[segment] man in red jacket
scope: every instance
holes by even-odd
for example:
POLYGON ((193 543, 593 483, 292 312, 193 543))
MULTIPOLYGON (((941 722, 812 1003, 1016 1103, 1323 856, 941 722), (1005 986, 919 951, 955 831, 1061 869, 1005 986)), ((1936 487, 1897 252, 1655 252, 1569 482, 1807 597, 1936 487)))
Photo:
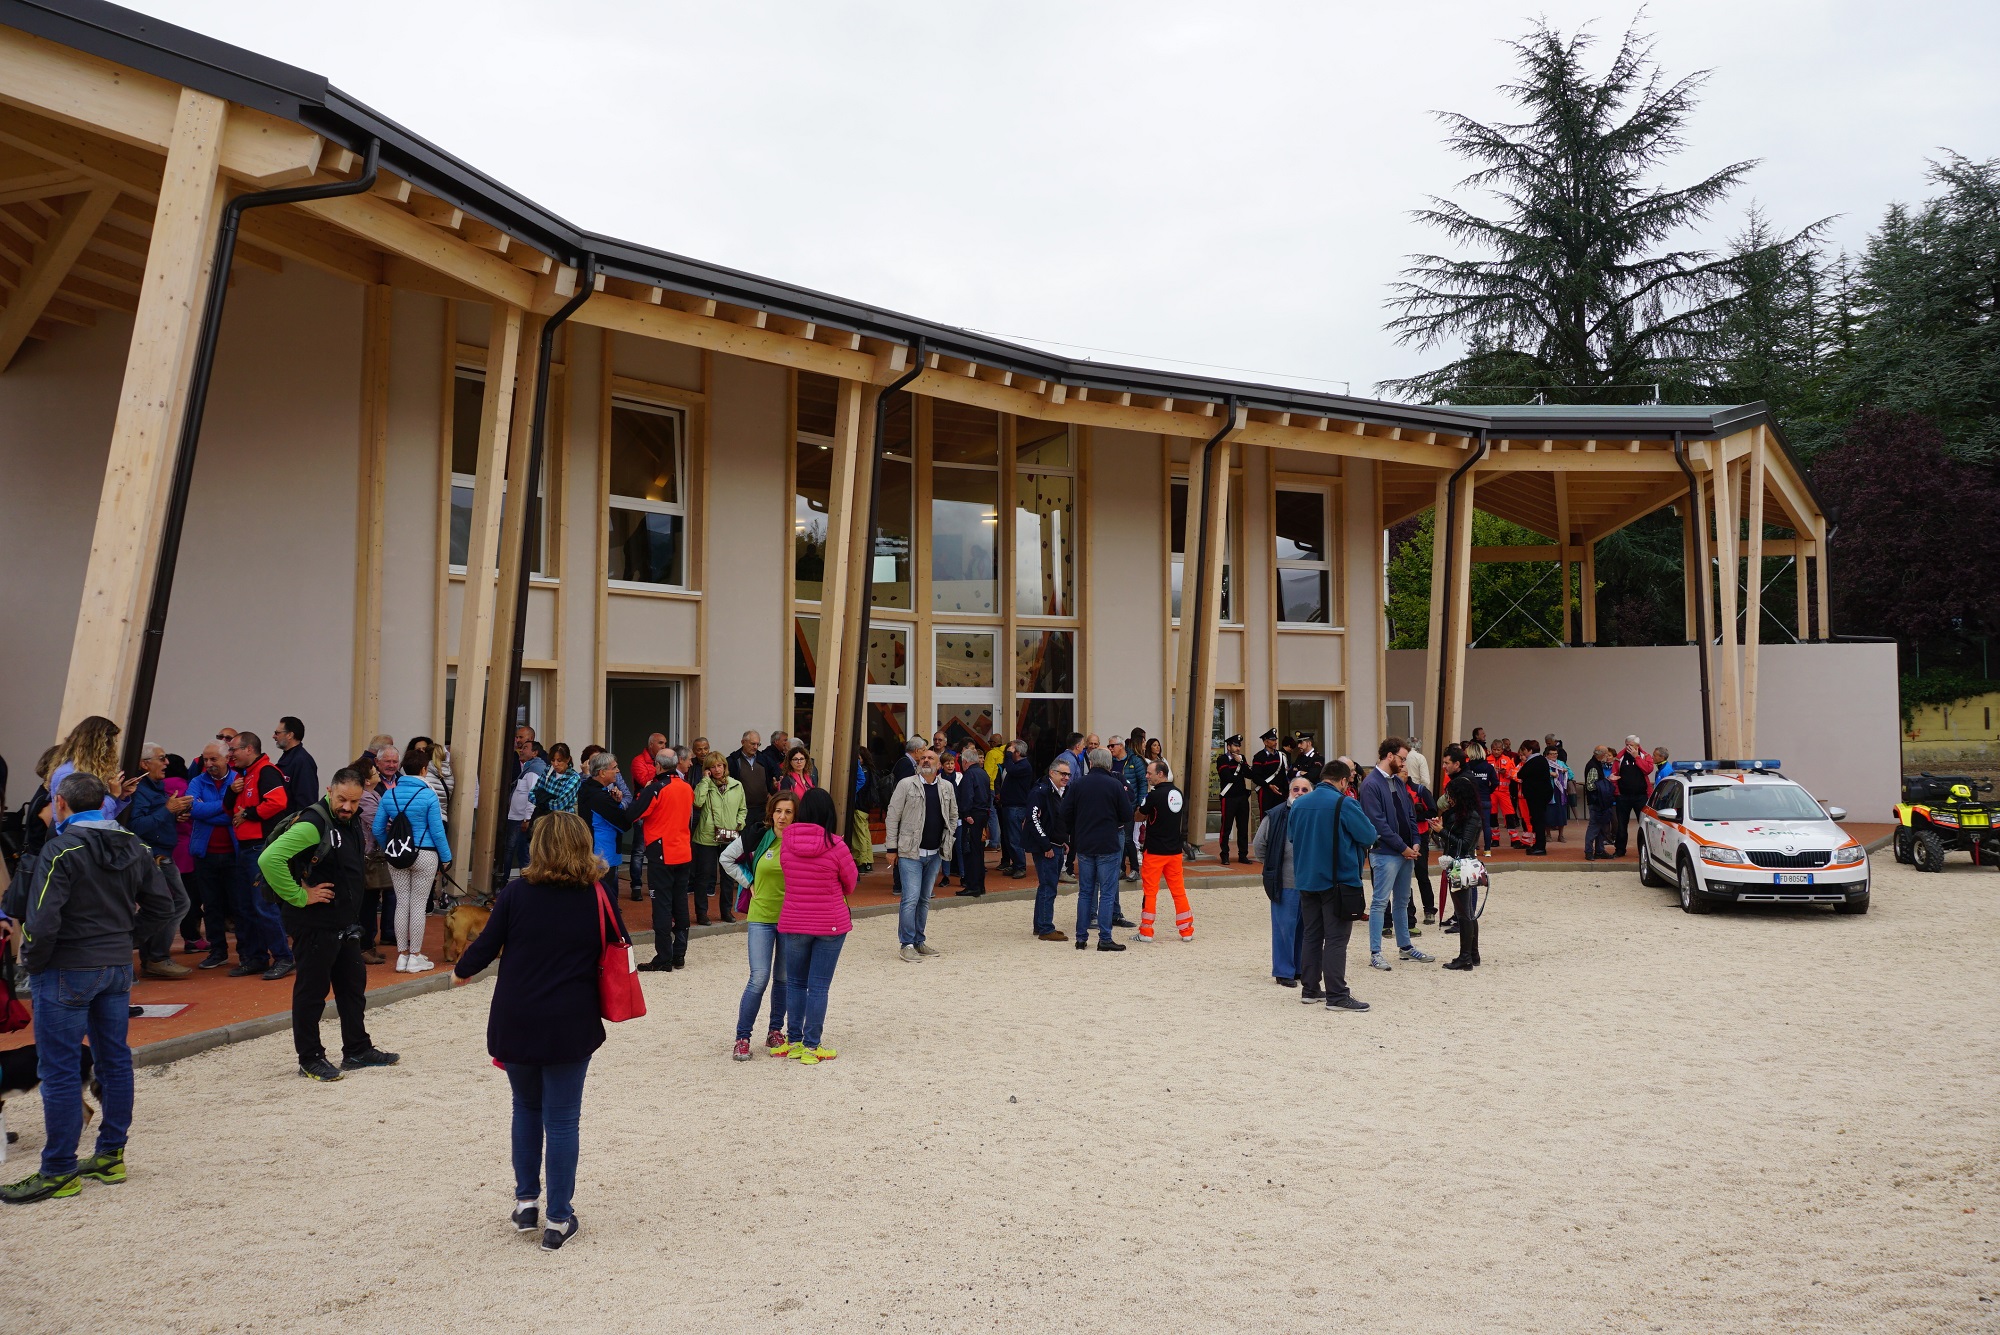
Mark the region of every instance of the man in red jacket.
POLYGON ((657 752, 654 783, 660 784, 640 818, 655 932, 655 956, 637 967, 644 970, 667 971, 684 967, 690 924, 689 886, 693 858, 691 840, 693 789, 679 773, 676 751, 664 747, 657 752))
POLYGON ((255 733, 239 732, 230 745, 228 760, 235 775, 229 786, 229 808, 238 846, 235 868, 239 963, 228 972, 235 978, 259 973, 267 982, 282 979, 294 972, 295 962, 276 903, 266 894, 256 860, 264 846, 268 826, 288 809, 289 795, 284 774, 263 752, 261 740, 255 733))

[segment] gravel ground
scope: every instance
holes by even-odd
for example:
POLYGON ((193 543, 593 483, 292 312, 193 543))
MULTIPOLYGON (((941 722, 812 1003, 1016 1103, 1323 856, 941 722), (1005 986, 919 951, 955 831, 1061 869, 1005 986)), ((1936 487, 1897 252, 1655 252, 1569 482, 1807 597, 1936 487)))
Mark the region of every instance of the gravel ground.
MULTIPOLYGON (((323 1087, 296 1078, 287 1035, 266 1038, 141 1073, 130 1182, 0 1215, 11 1272, 8 1325, 21 1331, 448 1330, 482 1318, 539 1330, 1019 1330, 1909 1332, 2000 1329, 2000 994, 1992 953, 2000 879, 1962 864, 1928 877, 1876 858, 1876 905, 1866 918, 1784 909, 1690 918, 1631 872, 1501 876, 1484 924, 1487 966, 1467 977, 1413 964, 1374 974, 1357 943, 1349 973, 1370 1014, 1330 1014, 1269 982, 1266 902, 1255 890, 1196 891, 1198 939, 1108 956, 1030 940, 1026 904, 986 904, 933 917, 941 957, 916 966, 895 959, 893 918, 860 922, 840 963, 826 1038, 842 1055, 821 1067, 726 1057, 743 970, 741 937, 698 942, 687 972, 647 980, 652 1015, 614 1030, 586 1089, 579 1238, 551 1257, 508 1230, 507 1084, 483 1053, 484 985, 371 1012, 374 1035, 405 1062, 323 1087)), ((8 1108, 22 1140, 3 1176, 30 1171, 42 1136, 31 1096, 8 1108)))

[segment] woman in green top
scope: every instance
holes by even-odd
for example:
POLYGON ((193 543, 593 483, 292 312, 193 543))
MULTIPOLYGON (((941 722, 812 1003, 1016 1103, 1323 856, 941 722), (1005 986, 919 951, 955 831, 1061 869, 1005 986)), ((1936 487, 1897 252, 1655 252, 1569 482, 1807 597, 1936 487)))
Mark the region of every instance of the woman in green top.
POLYGON ((740 1002, 733 1058, 744 1062, 751 1058, 751 1032, 768 983, 771 999, 771 1014, 765 1049, 777 1055, 786 1048, 787 992, 782 969, 772 967, 781 948, 777 924, 785 893, 779 858, 779 835, 793 820, 797 804, 790 793, 775 793, 768 802, 765 831, 753 855, 747 859, 752 871, 744 870, 744 848, 739 835, 721 855, 720 864, 726 875, 747 893, 746 919, 750 975, 740 1002))

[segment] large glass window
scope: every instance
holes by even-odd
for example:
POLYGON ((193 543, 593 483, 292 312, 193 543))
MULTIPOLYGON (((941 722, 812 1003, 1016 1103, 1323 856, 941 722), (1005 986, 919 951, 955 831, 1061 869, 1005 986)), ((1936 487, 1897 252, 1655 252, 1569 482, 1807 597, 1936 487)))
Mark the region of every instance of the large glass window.
POLYGON ((1000 418, 997 412, 936 399, 931 404, 933 469, 930 545, 933 610, 956 615, 995 615, 999 612, 998 525, 999 485, 998 456, 1000 418))
POLYGON ((824 575, 832 467, 832 444, 802 435, 797 445, 794 498, 794 567, 795 597, 800 601, 816 602, 821 600, 824 575))
POLYGON ((994 630, 962 629, 938 629, 933 636, 934 673, 933 678, 937 729, 944 731, 955 749, 968 741, 976 741, 983 751, 998 727, 998 683, 996 665, 999 637, 994 630))
POLYGON ((675 587, 686 586, 685 419, 679 410, 622 398, 612 404, 609 476, 608 576, 613 581, 675 587))
POLYGON ((915 517, 913 400, 906 392, 894 394, 884 409, 884 452, 878 508, 878 524, 871 575, 872 603, 878 607, 907 610, 914 608, 912 560, 915 544, 915 517))
MULTIPOLYGON (((1173 478, 1170 490, 1170 589, 1171 615, 1177 619, 1181 616, 1184 567, 1187 536, 1186 520, 1188 481, 1185 477, 1173 478)), ((1234 558, 1240 519, 1240 495, 1232 494, 1226 513, 1222 557, 1220 620, 1232 624, 1239 620, 1235 603, 1234 558)))
POLYGON ((1276 491, 1274 520, 1276 573, 1280 623, 1326 625, 1332 624, 1332 606, 1330 537, 1332 532, 1329 493, 1325 488, 1280 488, 1276 491))
POLYGON ((1017 443, 1014 551, 1015 611, 1023 616, 1075 616, 1074 588, 1076 488, 1070 428, 1064 426, 1051 433, 1047 426, 1023 418, 1017 443))
POLYGON ((1075 633, 1070 631, 1022 630, 1016 632, 1015 653, 1016 724, 1015 736, 1025 741, 1038 771, 1044 771, 1075 729, 1075 633))
MULTIPOLYGON (((459 368, 454 379, 451 426, 452 430, 448 565, 461 574, 467 565, 474 493, 480 448, 480 433, 485 381, 483 372, 475 368, 459 368)), ((545 571, 545 535, 548 518, 545 505, 538 507, 538 521, 530 539, 533 545, 531 572, 540 577, 545 571)), ((503 516, 506 504, 506 484, 503 478, 503 516)), ((544 494, 538 478, 537 497, 544 494)), ((543 477, 548 472, 545 459, 543 477)))
POLYGON ((793 657, 794 713, 790 731, 793 735, 810 737, 812 733, 818 662, 820 617, 800 616, 794 618, 793 657))
POLYGON ((1278 727, 1281 734, 1281 744, 1290 745, 1294 737, 1300 734, 1310 735, 1315 740, 1315 749, 1321 759, 1338 754, 1338 741, 1330 735, 1328 728, 1331 712, 1331 701, 1325 696, 1309 697, 1280 697, 1278 727))

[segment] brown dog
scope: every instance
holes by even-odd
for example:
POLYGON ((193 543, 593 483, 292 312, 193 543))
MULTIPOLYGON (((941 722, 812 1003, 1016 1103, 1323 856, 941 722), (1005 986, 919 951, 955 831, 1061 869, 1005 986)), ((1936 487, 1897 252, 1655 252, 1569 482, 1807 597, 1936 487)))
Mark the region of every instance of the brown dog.
POLYGON ((452 964, 463 955, 466 948, 484 928, 490 916, 490 908, 468 903, 460 903, 453 906, 445 915, 445 934, 441 953, 443 962, 452 964))

